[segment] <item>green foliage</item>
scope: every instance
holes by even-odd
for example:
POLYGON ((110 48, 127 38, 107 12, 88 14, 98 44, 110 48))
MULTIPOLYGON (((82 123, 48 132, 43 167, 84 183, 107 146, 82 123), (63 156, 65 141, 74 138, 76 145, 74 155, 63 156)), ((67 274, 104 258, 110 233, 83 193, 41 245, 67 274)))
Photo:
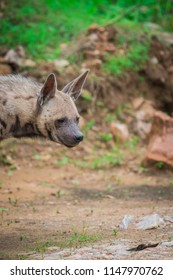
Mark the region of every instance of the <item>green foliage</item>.
POLYGON ((93 128, 95 124, 95 121, 96 120, 93 119, 89 120, 86 124, 86 125, 83 130, 86 137, 88 137, 88 135, 89 131, 93 128))
POLYGON ((100 133, 99 135, 100 139, 104 141, 105 142, 109 142, 112 138, 112 134, 110 133, 100 133))
POLYGON ((1 212, 8 211, 8 209, 3 207, 0 207, 0 210, 1 212))
POLYGON ((92 164, 92 168, 94 169, 107 168, 113 166, 117 166, 121 165, 122 161, 122 152, 119 148, 117 145, 116 147, 111 150, 112 151, 106 152, 102 155, 101 155, 97 158, 93 160, 92 164))
POLYGON ((114 115, 109 113, 107 114, 106 114, 105 118, 105 122, 108 123, 109 123, 116 120, 116 115, 114 115))
POLYGON ((69 246, 76 247, 81 243, 94 242, 100 239, 100 236, 95 234, 93 235, 92 235, 88 233, 87 233, 86 229, 82 229, 84 230, 80 233, 76 232, 74 232, 68 240, 69 246))
MULTIPOLYGON (((84 32, 89 25, 95 22, 102 25, 110 22, 115 23, 126 22, 129 26, 132 22, 137 25, 146 22, 153 22, 160 23, 168 30, 172 31, 173 27, 173 19, 172 14, 173 8, 172 1, 166 0, 165 1, 161 0, 157 1, 151 0, 126 0, 128 1, 122 0, 113 1, 107 0, 96 0, 82 1, 73 0, 69 1, 65 0, 47 0, 37 1, 31 0, 27 2, 23 0, 17 1, 12 1, 6 0, 4 7, 0 7, 2 15, 1 18, 0 31, 1 35, 0 40, 0 45, 3 46, 16 47, 16 45, 20 44, 24 46, 30 56, 36 59, 40 59, 51 60, 57 58, 60 53, 60 44, 66 42, 70 41, 78 35, 79 33, 84 32)), ((123 62, 117 61, 123 68, 131 65, 129 58, 128 60, 123 62)), ((115 73, 117 70, 116 68, 111 70, 115 73)))
POLYGON ((89 92, 85 90, 83 90, 82 97, 85 101, 90 102, 91 102, 93 98, 90 92, 89 92))
POLYGON ((115 228, 114 227, 113 232, 114 236, 117 236, 117 229, 115 228))
POLYGON ((165 165, 164 162, 160 161, 155 164, 156 168, 161 169, 163 169, 164 165, 165 165))
POLYGON ((98 101, 97 100, 96 105, 100 107, 104 107, 104 102, 102 101, 98 101))
POLYGON ((12 163, 11 159, 9 159, 9 157, 4 154, 0 155, 0 166, 1 164, 6 166, 10 169, 14 169, 13 170, 17 168, 15 164, 12 163))
POLYGON ((135 149, 139 142, 139 137, 137 135, 133 135, 133 137, 125 142, 124 145, 126 147, 131 151, 133 151, 131 152, 135 151, 135 149))
POLYGON ((134 42, 129 49, 126 54, 121 54, 117 56, 109 55, 107 55, 107 59, 103 66, 103 70, 104 70, 109 73, 115 75, 119 75, 126 70, 130 70, 131 69, 137 71, 141 65, 145 63, 147 61, 148 57, 148 44, 142 44, 138 43, 134 44, 134 42))
POLYGON ((63 166, 69 163, 69 158, 65 156, 61 159, 56 161, 58 162, 56 163, 58 167, 61 166, 63 166))

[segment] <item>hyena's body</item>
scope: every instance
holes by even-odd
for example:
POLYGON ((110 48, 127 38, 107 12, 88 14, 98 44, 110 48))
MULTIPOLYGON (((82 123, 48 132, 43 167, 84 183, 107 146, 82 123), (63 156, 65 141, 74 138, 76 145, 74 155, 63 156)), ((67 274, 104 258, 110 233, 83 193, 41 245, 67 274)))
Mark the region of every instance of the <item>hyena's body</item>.
POLYGON ((0 140, 1 140, 11 137, 42 137, 64 145, 68 147, 72 147, 78 144, 83 138, 83 136, 79 129, 78 125, 79 115, 73 100, 75 100, 80 94, 83 85, 87 76, 88 70, 76 79, 67 84, 62 91, 58 91, 57 88, 56 79, 54 74, 50 74, 44 85, 37 83, 32 80, 17 75, 5 76, 0 76, 0 140))

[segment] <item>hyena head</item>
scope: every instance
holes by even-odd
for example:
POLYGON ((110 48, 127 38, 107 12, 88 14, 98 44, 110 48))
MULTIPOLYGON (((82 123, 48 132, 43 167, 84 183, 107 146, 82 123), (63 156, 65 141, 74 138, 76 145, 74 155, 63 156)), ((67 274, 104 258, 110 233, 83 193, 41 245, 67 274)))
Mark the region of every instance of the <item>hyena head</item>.
POLYGON ((53 141, 64 145, 70 148, 75 146, 80 143, 83 139, 83 135, 79 129, 79 114, 76 107, 74 102, 79 96, 89 71, 87 70, 77 78, 73 80, 64 87, 61 91, 57 90, 57 85, 56 78, 54 74, 50 74, 47 79, 38 95, 37 104, 38 109, 36 123, 39 130, 43 136, 53 141))

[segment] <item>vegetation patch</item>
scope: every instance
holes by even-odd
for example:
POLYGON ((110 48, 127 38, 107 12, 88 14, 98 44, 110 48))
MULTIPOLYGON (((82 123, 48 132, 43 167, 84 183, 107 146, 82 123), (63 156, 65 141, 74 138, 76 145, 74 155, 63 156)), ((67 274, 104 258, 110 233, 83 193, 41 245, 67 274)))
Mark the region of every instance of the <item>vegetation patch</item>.
POLYGON ((137 71, 142 68, 140 67, 147 61, 148 57, 148 54, 149 46, 150 45, 146 44, 134 43, 136 44, 132 44, 128 51, 126 53, 118 55, 119 56, 107 55, 106 60, 106 61, 103 66, 103 70, 113 75, 119 75, 128 70, 132 70, 137 71))

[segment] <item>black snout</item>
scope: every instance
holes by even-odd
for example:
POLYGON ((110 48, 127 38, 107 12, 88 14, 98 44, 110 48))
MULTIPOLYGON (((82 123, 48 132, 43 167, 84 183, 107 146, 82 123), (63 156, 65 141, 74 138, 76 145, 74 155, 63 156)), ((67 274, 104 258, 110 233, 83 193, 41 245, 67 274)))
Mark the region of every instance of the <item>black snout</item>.
POLYGON ((77 135, 76 134, 75 138, 77 142, 81 142, 83 139, 84 138, 82 133, 81 133, 77 135))

